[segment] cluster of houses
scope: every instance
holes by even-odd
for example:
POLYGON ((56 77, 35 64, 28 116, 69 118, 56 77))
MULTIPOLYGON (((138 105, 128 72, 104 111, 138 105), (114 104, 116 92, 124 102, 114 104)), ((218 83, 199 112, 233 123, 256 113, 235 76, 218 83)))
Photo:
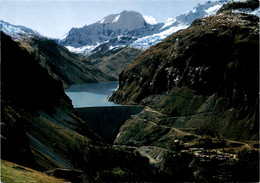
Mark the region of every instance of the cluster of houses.
POLYGON ((200 161, 205 162, 211 161, 214 160, 225 161, 236 162, 237 160, 237 155, 235 154, 221 152, 216 150, 212 150, 201 148, 189 148, 189 150, 181 150, 181 153, 185 153, 192 154, 196 157, 200 159, 200 161))

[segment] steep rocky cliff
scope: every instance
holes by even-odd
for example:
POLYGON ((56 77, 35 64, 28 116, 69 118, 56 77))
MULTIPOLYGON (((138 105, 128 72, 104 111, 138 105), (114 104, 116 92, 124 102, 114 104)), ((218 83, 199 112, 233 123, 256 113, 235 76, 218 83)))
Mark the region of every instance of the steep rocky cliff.
POLYGON ((258 139, 258 106, 259 102, 258 95, 258 75, 259 71, 258 54, 259 36, 258 17, 250 15, 237 13, 220 13, 215 16, 195 20, 189 28, 180 31, 168 37, 162 42, 152 47, 147 51, 143 53, 119 75, 119 88, 109 99, 119 103, 145 104, 173 119, 166 120, 156 120, 169 126, 181 128, 186 127, 190 127, 198 129, 210 129, 214 134, 228 138, 243 139, 258 139))

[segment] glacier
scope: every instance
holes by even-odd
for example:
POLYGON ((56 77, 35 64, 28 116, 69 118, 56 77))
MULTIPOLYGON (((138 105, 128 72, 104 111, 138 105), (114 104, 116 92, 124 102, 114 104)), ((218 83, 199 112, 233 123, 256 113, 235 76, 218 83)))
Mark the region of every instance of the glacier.
POLYGON ((199 4, 192 9, 192 10, 185 13, 176 17, 177 18, 168 18, 163 27, 159 28, 161 32, 150 35, 145 37, 139 38, 131 44, 132 47, 142 49, 147 49, 151 46, 156 44, 160 42, 168 36, 182 29, 184 29, 188 27, 195 19, 204 17, 211 16, 217 13, 217 11, 221 8, 223 4, 224 4, 230 1, 226 0, 227 1, 218 1, 214 2, 208 1, 204 4, 199 4))
POLYGON ((159 42, 160 42, 168 36, 175 32, 177 32, 179 30, 184 29, 188 27, 188 25, 182 24, 177 25, 179 26, 175 26, 168 29, 159 33, 151 35, 152 36, 148 36, 141 38, 137 39, 131 46, 134 48, 144 49, 148 49, 151 46, 159 42))

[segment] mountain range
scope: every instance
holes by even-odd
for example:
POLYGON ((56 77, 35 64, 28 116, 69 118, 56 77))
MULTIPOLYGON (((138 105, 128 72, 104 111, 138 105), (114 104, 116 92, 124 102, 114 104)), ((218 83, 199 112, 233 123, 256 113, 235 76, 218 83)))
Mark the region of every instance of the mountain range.
POLYGON ((88 55, 93 53, 92 52, 95 48, 104 43, 108 44, 112 48, 118 46, 131 46, 137 48, 146 49, 155 44, 161 41, 168 36, 173 33, 181 29, 188 27, 196 18, 200 18, 208 16, 215 14, 220 7, 224 4, 228 2, 228 0, 223 0, 214 2, 209 1, 204 4, 200 4, 190 11, 175 18, 170 18, 164 23, 158 23, 152 25, 146 22, 144 18, 140 13, 132 11, 124 11, 118 14, 112 14, 93 24, 87 25, 81 28, 72 28, 63 38, 59 40, 59 44, 67 47, 71 51, 88 55), (115 41, 112 40, 119 40, 115 41))
POLYGON ((223 1, 207 2, 204 4, 199 4, 190 11, 175 18, 176 19, 170 18, 164 23, 151 24, 147 23, 144 17, 140 13, 132 11, 124 11, 118 14, 112 14, 93 24, 85 26, 81 28, 72 28, 62 39, 58 40, 58 43, 64 46, 73 52, 82 54, 86 56, 88 60, 102 71, 118 79, 119 73, 140 54, 142 50, 148 49, 149 47, 158 43, 171 34, 179 30, 187 28, 195 19, 214 15, 222 5, 228 2, 227 0, 223 1))
MULTIPOLYGON (((34 43, 43 43, 43 41, 33 41, 32 38, 37 39, 41 38, 41 40, 46 39, 50 44, 51 40, 30 29, 20 26, 15 26, 3 21, 0 22, 1 30, 15 39, 19 39, 25 43, 24 45, 31 53, 35 54, 40 59, 43 66, 49 63, 48 69, 55 70, 54 72, 63 81, 64 85, 84 83, 85 82, 106 81, 118 79, 119 73, 130 63, 144 50, 161 41, 171 34, 177 31, 188 27, 195 19, 214 15, 221 6, 229 2, 228 0, 212 1, 208 1, 204 4, 199 4, 190 11, 175 18, 170 18, 164 23, 151 24, 147 23, 144 17, 140 13, 133 11, 124 11, 118 14, 108 15, 101 20, 93 24, 85 26, 81 28, 73 28, 60 39, 53 40, 58 44, 66 47, 69 51, 82 54, 85 58, 74 55, 74 60, 80 60, 77 67, 75 67, 68 72, 69 66, 65 72, 62 71, 64 67, 56 67, 61 64, 52 65, 55 63, 50 58, 49 60, 39 56, 39 49, 32 48, 38 45, 29 46, 34 43), (87 67, 95 73, 100 73, 100 77, 93 77, 93 74, 85 74, 85 76, 77 76, 75 68, 86 68, 87 67), (92 64, 104 73, 108 74, 109 76, 104 75, 99 72, 94 72, 92 65, 92 64), (64 76, 60 76, 62 72, 67 74, 64 76), (31 41, 27 41, 30 36, 31 41), (86 59, 85 63, 81 61, 86 59), (112 57, 108 55, 113 55, 112 57)), ((56 45, 57 48, 66 52, 67 53, 62 56, 67 55, 66 60, 72 56, 65 49, 56 45)), ((63 60, 61 59, 56 59, 56 61, 63 60)), ((77 61, 73 61, 74 65, 77 61)))

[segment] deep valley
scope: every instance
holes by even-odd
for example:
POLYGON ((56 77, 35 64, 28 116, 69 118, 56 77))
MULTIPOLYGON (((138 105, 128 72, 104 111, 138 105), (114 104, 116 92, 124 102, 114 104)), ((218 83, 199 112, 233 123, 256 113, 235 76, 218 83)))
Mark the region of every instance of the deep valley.
POLYGON ((221 0, 197 5, 194 9, 165 23, 150 24, 140 13, 133 11, 123 11, 118 14, 112 14, 95 23, 78 28, 73 28, 61 39, 48 38, 31 29, 0 21, 1 39, 1 182, 7 183, 20 182, 70 182, 74 183, 107 182, 259 182, 259 46, 259 4, 258 0, 235 1, 221 0))

